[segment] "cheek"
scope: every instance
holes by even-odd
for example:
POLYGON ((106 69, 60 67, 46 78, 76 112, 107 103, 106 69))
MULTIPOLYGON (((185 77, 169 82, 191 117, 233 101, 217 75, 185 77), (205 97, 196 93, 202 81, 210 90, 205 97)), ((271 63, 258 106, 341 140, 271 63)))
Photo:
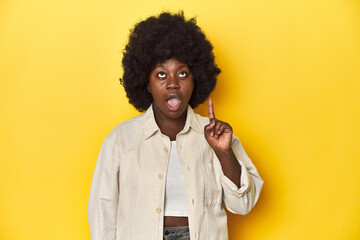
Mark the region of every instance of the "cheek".
POLYGON ((158 91, 159 87, 156 83, 157 82, 155 82, 150 79, 148 83, 147 84, 147 91, 152 94, 153 94, 158 91))
POLYGON ((194 89, 194 85, 191 86, 190 97, 193 93, 194 89))
POLYGON ((195 87, 195 83, 192 81, 189 86, 190 96, 192 95, 195 87))

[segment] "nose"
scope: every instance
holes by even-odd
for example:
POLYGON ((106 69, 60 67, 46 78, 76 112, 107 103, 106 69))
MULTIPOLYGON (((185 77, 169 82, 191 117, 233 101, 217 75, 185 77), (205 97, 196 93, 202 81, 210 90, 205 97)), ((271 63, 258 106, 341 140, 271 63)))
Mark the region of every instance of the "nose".
POLYGON ((179 79, 178 81, 177 77, 172 75, 173 76, 169 76, 167 79, 167 89, 178 89, 180 88, 179 83, 179 79))

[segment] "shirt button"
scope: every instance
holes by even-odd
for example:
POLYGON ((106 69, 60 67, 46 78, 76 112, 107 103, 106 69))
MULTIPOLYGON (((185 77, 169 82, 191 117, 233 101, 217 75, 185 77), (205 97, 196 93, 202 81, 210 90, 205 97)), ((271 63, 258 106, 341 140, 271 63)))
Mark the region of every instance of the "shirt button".
POLYGON ((191 167, 187 166, 187 169, 190 173, 190 168, 191 167))
POLYGON ((159 207, 154 210, 158 213, 159 213, 163 210, 159 207))
POLYGON ((161 179, 163 179, 164 175, 163 177, 163 174, 158 174, 158 178, 161 179))
POLYGON ((180 145, 180 150, 182 150, 182 145, 180 145))
POLYGON ((192 199, 192 203, 194 206, 194 199, 192 199))
POLYGON ((165 153, 169 152, 168 151, 168 150, 165 146, 163 149, 164 154, 165 153))

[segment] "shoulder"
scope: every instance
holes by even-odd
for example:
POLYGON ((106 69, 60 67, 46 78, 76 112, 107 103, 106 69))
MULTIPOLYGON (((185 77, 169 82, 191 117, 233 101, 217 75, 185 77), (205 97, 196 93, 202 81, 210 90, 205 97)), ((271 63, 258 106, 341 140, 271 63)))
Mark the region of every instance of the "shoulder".
POLYGON ((144 119, 143 121, 144 113, 139 115, 131 118, 115 126, 105 139, 105 141, 107 141, 113 143, 121 143, 128 142, 137 137, 139 137, 139 134, 143 134, 143 125, 144 119))
POLYGON ((140 126, 142 126, 143 122, 144 115, 143 113, 139 115, 131 118, 123 122, 116 125, 112 131, 113 132, 116 134, 120 134, 119 133, 123 134, 134 130, 134 128, 136 128, 140 126))

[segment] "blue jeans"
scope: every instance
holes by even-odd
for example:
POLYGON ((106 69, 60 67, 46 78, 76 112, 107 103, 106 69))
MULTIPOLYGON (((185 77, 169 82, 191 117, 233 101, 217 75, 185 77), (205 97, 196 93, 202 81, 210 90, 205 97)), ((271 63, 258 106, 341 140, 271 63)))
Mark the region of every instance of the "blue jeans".
POLYGON ((181 226, 179 227, 164 227, 163 234, 163 239, 166 240, 190 240, 189 226, 181 226))

